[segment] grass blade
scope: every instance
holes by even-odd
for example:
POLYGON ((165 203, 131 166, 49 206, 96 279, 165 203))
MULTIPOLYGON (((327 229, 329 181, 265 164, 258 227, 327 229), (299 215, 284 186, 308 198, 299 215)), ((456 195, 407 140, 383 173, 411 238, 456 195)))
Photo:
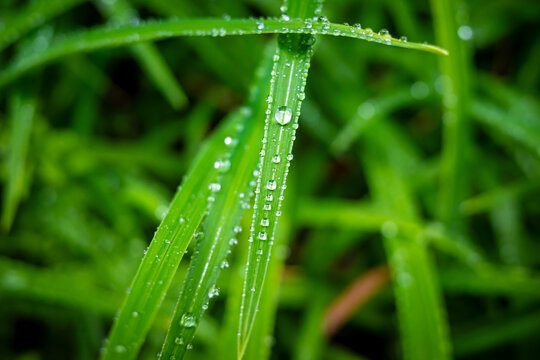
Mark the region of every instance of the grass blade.
POLYGON ((236 138, 229 140, 235 145, 228 158, 222 159, 220 164, 227 167, 226 171, 215 184, 219 189, 214 196, 215 201, 205 221, 204 228, 204 238, 199 243, 194 257, 163 347, 161 356, 167 359, 171 358, 182 359, 193 337, 198 324, 212 297, 217 295, 216 283, 230 249, 233 244, 243 212, 249 202, 249 195, 253 190, 253 174, 260 156, 257 152, 263 132, 266 105, 265 100, 268 94, 272 67, 272 57, 275 46, 272 46, 272 53, 267 54, 259 71, 259 76, 252 92, 249 106, 243 113, 243 121, 240 125, 242 129, 236 138))
MULTIPOLYGON (((396 223, 386 222, 381 229, 388 260, 391 269, 404 356, 408 360, 450 359, 451 355, 441 294, 436 277, 436 270, 425 247, 416 236, 399 227, 396 223)), ((386 146, 386 138, 382 137, 374 127, 366 138, 365 160, 371 192, 383 211, 397 215, 406 220, 413 221, 417 219, 417 210, 406 184, 391 166, 395 163, 388 158, 393 152, 386 146)))
POLYGON ((7 176, 6 183, 4 190, 2 205, 2 213, 0 221, 2 230, 8 232, 12 225, 17 209, 19 203, 25 191, 28 174, 26 168, 27 155, 34 116, 36 108, 35 101, 31 98, 18 94, 13 96, 11 100, 10 133, 7 161, 5 163, 7 176))
POLYGON ((441 181, 439 205, 439 219, 453 231, 459 231, 463 225, 459 207, 461 202, 466 198, 468 190, 468 165, 471 145, 470 122, 468 115, 470 103, 469 64, 466 44, 458 35, 458 2, 453 0, 432 0, 432 6, 437 39, 453 55, 439 59, 441 72, 445 75, 442 85, 444 110, 443 119, 444 127, 440 177, 441 181))
POLYGON ((218 171, 213 165, 215 161, 224 157, 230 149, 224 140, 228 137, 235 137, 239 120, 242 116, 236 114, 224 124, 212 138, 201 152, 175 196, 146 253, 132 283, 131 287, 111 331, 106 349, 102 355, 102 359, 131 359, 135 357, 153 320, 186 249, 191 239, 198 228, 204 216, 208 206, 208 198, 211 193, 210 184, 214 182, 218 175, 218 171))
MULTIPOLYGON (((239 359, 244 354, 255 319, 271 254, 275 231, 279 216, 289 168, 292 157, 292 148, 299 119, 301 104, 305 96, 304 90, 313 49, 314 36, 306 34, 300 35, 284 34, 278 38, 278 47, 274 58, 274 62, 263 141, 263 146, 261 151, 260 174, 258 178, 251 231, 239 323, 238 342, 239 359)), ((320 14, 322 4, 317 1, 292 1, 288 15, 294 18, 306 18, 315 16, 320 14)))
POLYGON ((182 36, 221 36, 259 34, 278 33, 305 33, 314 35, 318 34, 349 37, 394 46, 446 55, 446 51, 436 46, 409 42, 393 38, 386 34, 376 34, 370 29, 361 29, 345 25, 331 23, 327 21, 262 19, 258 20, 250 19, 183 19, 177 20, 154 21, 131 26, 98 28, 67 37, 54 43, 44 51, 36 52, 16 60, 0 73, 0 87, 12 81, 27 71, 60 58, 71 54, 94 51, 101 49, 132 45, 145 42, 182 36))

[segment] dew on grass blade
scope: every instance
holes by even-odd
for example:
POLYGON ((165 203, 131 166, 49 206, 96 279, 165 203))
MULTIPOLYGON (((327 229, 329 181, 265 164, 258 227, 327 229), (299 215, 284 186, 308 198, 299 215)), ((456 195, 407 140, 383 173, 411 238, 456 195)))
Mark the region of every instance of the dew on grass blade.
POLYGON ((285 125, 289 123, 291 121, 292 115, 292 111, 290 107, 284 106, 280 106, 277 110, 275 114, 275 118, 277 122, 281 125, 285 125))

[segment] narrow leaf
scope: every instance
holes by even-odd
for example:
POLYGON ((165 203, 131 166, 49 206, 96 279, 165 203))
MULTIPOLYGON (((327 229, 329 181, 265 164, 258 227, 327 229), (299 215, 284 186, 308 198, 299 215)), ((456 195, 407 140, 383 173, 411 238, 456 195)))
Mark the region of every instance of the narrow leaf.
POLYGON ((236 19, 232 20, 216 19, 176 19, 174 20, 152 21, 130 26, 114 27, 100 27, 71 36, 67 36, 62 40, 57 41, 43 51, 34 53, 16 60, 0 73, 0 87, 12 81, 24 73, 34 68, 71 54, 98 50, 181 36, 221 36, 278 33, 301 33, 315 35, 319 34, 354 38, 389 45, 447 55, 445 50, 432 45, 409 42, 393 38, 389 35, 373 33, 371 29, 361 29, 350 26, 331 23, 327 21, 262 19, 236 19))
MULTIPOLYGON (((238 339, 239 359, 244 354, 256 316, 274 241, 275 231, 279 216, 289 168, 293 156, 292 151, 302 101, 305 96, 304 90, 313 49, 314 35, 281 34, 278 40, 278 47, 274 57, 274 62, 263 141, 252 224, 240 315, 238 339)), ((320 14, 320 1, 292 2, 293 7, 288 14, 293 17, 311 17, 320 14)))
POLYGON ((235 243, 239 224, 243 213, 249 203, 250 194, 253 190, 254 180, 253 174, 259 159, 258 150, 263 131, 266 106, 265 100, 268 93, 272 67, 272 56, 275 46, 273 46, 263 61, 256 84, 253 88, 249 105, 243 112, 243 121, 239 126, 241 130, 237 137, 228 139, 232 149, 229 156, 219 160, 214 164, 224 172, 216 183, 210 184, 215 192, 211 196, 216 198, 204 223, 204 237, 199 243, 193 260, 162 350, 161 356, 166 359, 173 358, 182 359, 193 338, 197 326, 211 299, 219 294, 216 283, 231 247, 235 243))
POLYGON ((136 274, 123 305, 111 331, 106 349, 102 355, 102 359, 131 359, 135 357, 157 312, 189 243, 204 217, 208 206, 208 198, 212 192, 210 184, 215 181, 218 175, 218 170, 213 166, 214 162, 224 157, 230 149, 225 138, 235 138, 241 116, 235 113, 213 136, 194 162, 192 167, 172 201, 168 212, 159 226, 136 274))

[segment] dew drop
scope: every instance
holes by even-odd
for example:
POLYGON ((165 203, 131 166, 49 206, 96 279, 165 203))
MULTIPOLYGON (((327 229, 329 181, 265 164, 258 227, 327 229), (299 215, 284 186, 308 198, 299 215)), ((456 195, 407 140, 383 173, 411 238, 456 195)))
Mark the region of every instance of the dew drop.
POLYGON ((276 163, 280 163, 281 159, 279 155, 276 154, 274 157, 273 155, 272 162, 278 164, 276 163))
POLYGON ((261 240, 265 240, 267 239, 267 235, 266 232, 259 232, 258 237, 261 240))
POLYGON ((188 312, 183 314, 181 320, 180 325, 187 328, 195 327, 196 324, 195 319, 192 313, 191 313, 188 312))
POLYGON ((116 345, 114 349, 116 353, 121 354, 127 353, 126 352, 127 350, 125 346, 121 345, 116 345))
POLYGON ((209 183, 209 188, 212 192, 216 192, 220 190, 221 189, 221 185, 217 183, 211 183, 210 185, 209 183))
POLYGON ((392 221, 387 221, 382 225, 381 230, 381 232, 384 236, 388 238, 392 238, 396 236, 398 233, 398 227, 396 223, 392 221))
POLYGON ((470 26, 464 25, 462 26, 460 26, 458 30, 458 36, 463 40, 470 40, 473 38, 474 32, 473 34, 473 30, 470 26))
POLYGON ((184 340, 183 337, 176 337, 175 340, 175 344, 180 345, 184 344, 184 340))
POLYGON ((269 219, 265 219, 267 218, 261 220, 261 225, 265 227, 268 227, 269 225, 269 219))
POLYGON ((267 186, 266 184, 267 189, 271 190, 275 190, 277 186, 277 185, 276 181, 272 180, 271 180, 267 182, 267 186))
POLYGON ((289 123, 291 121, 292 115, 292 111, 289 107, 285 106, 280 106, 277 110, 275 114, 275 118, 277 122, 281 125, 285 125, 289 123))

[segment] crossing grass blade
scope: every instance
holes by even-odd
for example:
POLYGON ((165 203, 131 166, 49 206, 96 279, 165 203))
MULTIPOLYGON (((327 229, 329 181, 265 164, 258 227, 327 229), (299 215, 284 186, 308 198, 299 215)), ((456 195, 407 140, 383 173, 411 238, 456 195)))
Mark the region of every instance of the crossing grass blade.
POLYGON ((5 23, 0 26, 0 51, 16 41, 27 32, 43 24, 51 18, 62 13, 79 4, 87 0, 38 0, 28 2, 24 9, 16 11, 16 15, 8 15, 5 23))
POLYGON ((463 221, 459 209, 460 203, 468 196, 469 181, 468 177, 471 152, 471 141, 469 113, 471 96, 468 51, 467 44, 458 35, 458 29, 461 24, 457 23, 458 11, 464 12, 458 5, 458 1, 452 0, 433 0, 431 2, 437 39, 453 55, 439 59, 440 72, 444 75, 442 86, 443 90, 443 146, 441 160, 439 206, 439 219, 453 231, 462 231, 463 221))
POLYGON ((228 265, 226 258, 231 248, 235 244, 241 218, 243 213, 250 201, 254 183, 254 171, 259 160, 258 150, 263 133, 266 105, 273 63, 272 58, 276 46, 270 46, 258 72, 257 80, 253 88, 248 107, 242 111, 243 121, 239 124, 240 130, 237 137, 229 139, 232 149, 229 156, 215 163, 219 168, 223 168, 223 173, 214 184, 213 204, 205 221, 203 229, 203 239, 199 241, 191 266, 162 349, 161 356, 166 359, 172 358, 182 359, 193 338, 197 326, 211 299, 219 294, 216 283, 222 269, 228 265))
MULTIPOLYGON (((305 88, 311 56, 313 50, 314 36, 309 34, 281 34, 278 39, 278 45, 274 58, 274 65, 271 82, 261 155, 250 238, 250 242, 243 289, 238 334, 238 359, 243 357, 255 320, 271 255, 275 232, 278 219, 281 214, 280 208, 284 193, 289 166, 293 156, 292 152, 302 101, 305 96, 305 88)), ((293 18, 309 18, 320 15, 322 3, 318 1, 285 1, 284 13, 293 18)))
MULTIPOLYGON (((179 109, 186 105, 187 98, 180 86, 173 73, 163 58, 154 44, 148 43, 134 45, 130 48, 136 59, 155 85, 163 94, 173 108, 179 109)), ((103 0, 99 0, 98 4, 103 13, 116 25, 123 25, 128 24, 136 19, 138 15, 135 9, 131 8, 128 2, 123 0, 117 0, 113 2, 103 0)))
POLYGON ((116 27, 100 27, 74 35, 67 36, 62 40, 55 41, 45 50, 31 53, 27 56, 19 57, 0 73, 0 88, 30 70, 60 58, 73 54, 129 45, 181 36, 222 36, 279 33, 293 33, 317 35, 317 34, 348 37, 394 46, 446 55, 445 50, 433 45, 414 43, 393 38, 387 34, 378 34, 369 29, 361 29, 345 25, 331 23, 327 21, 297 20, 291 16, 293 20, 261 19, 182 19, 154 21, 150 21, 136 25, 116 27))
POLYGON ((208 199, 211 194, 211 184, 215 182, 219 174, 219 170, 214 167, 215 162, 225 157, 230 150, 225 138, 236 138, 240 122, 243 118, 240 113, 235 113, 212 137, 201 151, 172 201, 168 211, 157 230, 151 243, 145 254, 114 324, 109 337, 107 345, 102 355, 102 359, 131 359, 135 357, 156 314, 190 241, 198 229, 209 207, 208 199))
POLYGON ((10 129, 9 142, 7 152, 7 158, 4 163, 7 176, 6 183, 3 189, 2 210, 0 221, 1 228, 4 232, 8 232, 12 225, 18 206, 27 186, 29 173, 27 169, 27 156, 30 143, 31 131, 36 109, 36 104, 33 98, 18 93, 11 96, 10 103, 10 129))
MULTIPOLYGON (((396 223, 388 222, 381 227, 384 245, 391 269, 404 358, 409 360, 434 359, 451 359, 451 353, 444 308, 436 274, 436 269, 425 246, 418 237, 399 227, 396 223)), ((370 191, 381 210, 410 221, 418 218, 417 209, 407 185, 393 166, 392 153, 385 145, 386 139, 374 127, 365 138, 364 157, 370 191)))

